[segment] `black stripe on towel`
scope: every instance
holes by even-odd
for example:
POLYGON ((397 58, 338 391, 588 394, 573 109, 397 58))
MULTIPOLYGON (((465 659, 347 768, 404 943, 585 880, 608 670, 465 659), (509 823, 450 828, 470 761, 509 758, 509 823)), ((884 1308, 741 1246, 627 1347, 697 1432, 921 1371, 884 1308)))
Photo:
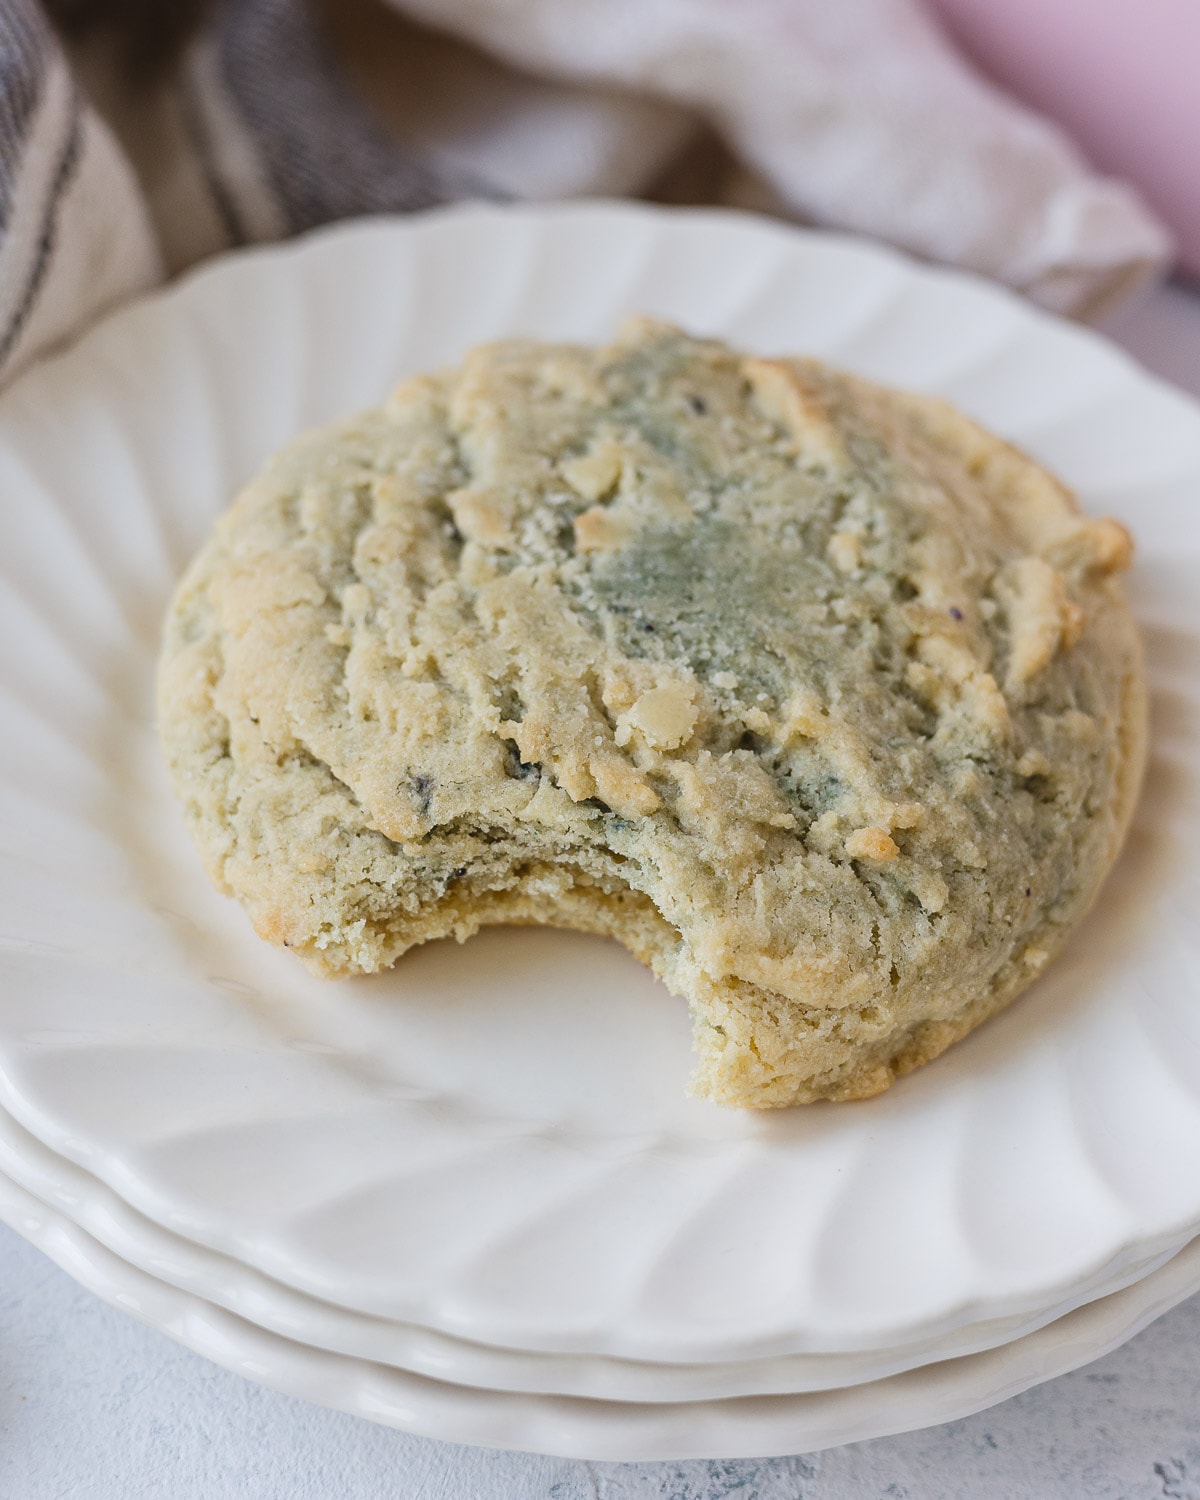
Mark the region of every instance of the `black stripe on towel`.
POLYGON ((8 225, 17 180, 20 174, 30 122, 40 100, 54 45, 48 26, 34 0, 0 0, 0 232, 8 225))
POLYGON ((42 225, 34 257, 27 274, 25 284, 7 325, 0 336, 0 368, 6 363, 22 332, 36 302, 53 256, 57 240, 60 205, 81 157, 83 128, 81 104, 77 91, 72 87, 68 124, 42 214, 42 225))
POLYGON ((379 127, 336 65, 312 0, 228 0, 215 23, 220 75, 260 152, 267 174, 277 189, 292 233, 326 222, 372 212, 414 211, 461 197, 500 197, 492 186, 463 174, 441 171, 393 140, 379 127))
POLYGON ((220 169, 213 143, 194 80, 185 73, 181 79, 180 98, 185 127, 195 147, 201 171, 229 243, 236 246, 246 245, 251 238, 230 188, 220 169))

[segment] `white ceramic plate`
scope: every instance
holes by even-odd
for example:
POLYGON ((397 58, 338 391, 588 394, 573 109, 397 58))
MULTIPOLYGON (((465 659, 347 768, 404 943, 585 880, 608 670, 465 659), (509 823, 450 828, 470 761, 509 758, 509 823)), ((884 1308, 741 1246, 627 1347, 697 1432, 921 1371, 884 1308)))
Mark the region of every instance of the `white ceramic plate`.
POLYGON ((468 210, 342 227, 291 246, 237 256, 110 320, 65 355, 32 371, 0 398, 0 1103, 32 1133, 166 1228, 330 1303, 496 1346, 679 1362, 897 1348, 984 1320, 1043 1314, 1183 1243, 1200 1225, 1200 875, 1191 852, 1200 840, 1200 605, 1194 585, 1200 548, 1200 413, 1091 334, 1052 321, 982 282, 918 268, 885 251, 735 215, 594 205, 468 210), (505 332, 600 338, 627 309, 650 311, 764 350, 812 350, 876 377, 943 392, 1059 468, 1091 506, 1126 518, 1141 542, 1133 594, 1146 627, 1155 704, 1155 760, 1128 852, 1071 950, 1018 1006, 876 1101, 760 1115, 727 1113, 683 1096, 689 1061, 685 1011, 614 945, 567 933, 505 932, 423 950, 378 979, 323 985, 252 937, 238 909, 209 891, 168 794, 149 720, 158 621, 175 576, 235 487, 296 428, 376 399, 393 379, 505 332))
MULTIPOLYGON (((1005 1319, 954 1331, 941 1340, 893 1350, 849 1354, 795 1355, 732 1363, 672 1364, 627 1361, 601 1356, 526 1353, 467 1342, 419 1326, 370 1317, 309 1298, 238 1262, 174 1234, 140 1215, 83 1170, 48 1150, 0 1109, 0 1172, 136 1269, 293 1342, 453 1383, 487 1389, 627 1402, 674 1403, 752 1396, 826 1391, 877 1380, 927 1364, 995 1348, 1055 1321, 1053 1310, 1033 1319, 1005 1319)), ((1154 1271, 1166 1256, 1102 1289, 1110 1294, 1154 1271)))
POLYGON ((891 1378, 828 1392, 675 1403, 616 1402, 512 1393, 447 1384, 371 1362, 330 1353, 280 1337, 134 1268, 0 1173, 0 1218, 37 1245, 74 1278, 106 1300, 217 1363, 260 1384, 407 1431, 456 1442, 525 1450, 581 1459, 637 1461, 797 1454, 928 1426, 970 1415, 1109 1352, 1189 1295, 1200 1279, 1200 1240, 1186 1247, 1160 1269, 1126 1290, 1081 1307, 1052 1325, 996 1350, 933 1364, 891 1378))

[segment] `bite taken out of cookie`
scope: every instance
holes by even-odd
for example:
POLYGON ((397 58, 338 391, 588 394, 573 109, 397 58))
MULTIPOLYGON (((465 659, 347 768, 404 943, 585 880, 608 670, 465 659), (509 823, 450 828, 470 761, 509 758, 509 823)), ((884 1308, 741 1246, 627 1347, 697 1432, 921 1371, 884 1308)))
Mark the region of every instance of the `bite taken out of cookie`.
POLYGON ((1046 966, 1091 903, 1117 852, 1137 794, 1147 731, 1138 641, 1119 580, 1131 543, 1117 523, 1083 517, 1069 492, 1035 463, 940 401, 881 388, 806 359, 761 359, 639 319, 602 349, 513 340, 476 349, 459 368, 407 381, 379 409, 292 442, 239 497, 182 580, 169 610, 159 680, 160 735, 175 787, 214 884, 243 903, 257 932, 326 976, 379 971, 415 944, 497 923, 545 923, 607 934, 623 943, 692 1007, 700 1094, 749 1108, 869 1096, 938 1053, 1017 995, 1046 966))

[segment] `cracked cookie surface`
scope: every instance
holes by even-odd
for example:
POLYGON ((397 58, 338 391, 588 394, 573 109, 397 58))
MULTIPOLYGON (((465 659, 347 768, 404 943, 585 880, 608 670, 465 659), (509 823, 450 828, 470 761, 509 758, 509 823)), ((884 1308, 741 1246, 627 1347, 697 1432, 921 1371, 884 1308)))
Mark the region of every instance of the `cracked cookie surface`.
POLYGON ((1042 970, 1089 904, 1116 854, 1141 777, 1145 713, 1137 640, 1118 580, 1131 546, 1116 522, 1085 519, 1053 477, 943 403, 882 389, 807 360, 759 360, 641 319, 601 350, 513 341, 475 350, 458 370, 408 381, 379 409, 292 442, 240 496, 181 582, 169 612, 159 680, 160 733, 174 783, 214 884, 243 902, 257 931, 325 975, 377 971, 416 943, 498 922, 547 922, 614 935, 691 1003, 701 1092, 725 1103, 757 1107, 870 1095, 939 1052, 1013 997, 1042 970))

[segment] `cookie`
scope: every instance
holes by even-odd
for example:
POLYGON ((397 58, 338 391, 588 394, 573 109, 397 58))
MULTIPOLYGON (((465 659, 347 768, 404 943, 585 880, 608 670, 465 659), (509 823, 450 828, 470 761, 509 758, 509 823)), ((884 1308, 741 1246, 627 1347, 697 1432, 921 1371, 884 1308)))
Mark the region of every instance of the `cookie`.
POLYGON ((498 923, 546 923, 613 935, 691 1004, 699 1093, 753 1108, 869 1096, 938 1053, 1009 1001, 1043 970, 1089 905, 1117 852, 1139 784, 1146 709, 1136 635, 1118 578, 1131 544, 1116 522, 1085 519, 1054 477, 940 401, 883 389, 806 359, 757 359, 642 319, 601 350, 514 340, 475 350, 458 370, 407 381, 379 409, 292 442, 240 496, 181 582, 168 614, 159 688, 162 745, 192 832, 215 884, 244 903, 257 932, 326 976, 379 971, 417 943, 498 923))

